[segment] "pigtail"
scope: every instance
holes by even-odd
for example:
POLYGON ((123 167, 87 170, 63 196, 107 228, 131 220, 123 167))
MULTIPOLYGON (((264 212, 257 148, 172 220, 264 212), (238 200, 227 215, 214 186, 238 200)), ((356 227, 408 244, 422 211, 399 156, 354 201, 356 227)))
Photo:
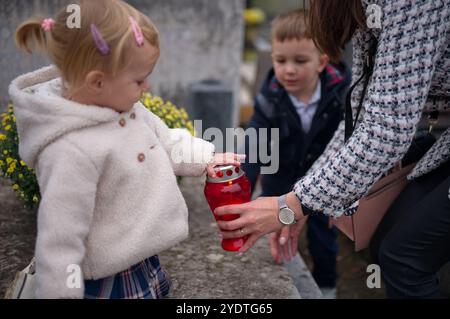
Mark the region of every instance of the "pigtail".
POLYGON ((43 29, 42 24, 44 21, 44 19, 39 17, 33 17, 23 23, 17 28, 15 36, 16 43, 19 48, 29 53, 32 53, 33 48, 37 47, 41 52, 47 52, 47 38, 46 31, 43 29))

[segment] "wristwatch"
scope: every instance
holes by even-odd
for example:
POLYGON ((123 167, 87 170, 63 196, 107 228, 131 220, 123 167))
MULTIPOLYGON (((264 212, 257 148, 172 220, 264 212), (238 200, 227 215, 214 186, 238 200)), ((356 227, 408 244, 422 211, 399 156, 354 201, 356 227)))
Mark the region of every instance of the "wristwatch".
POLYGON ((286 203, 286 194, 279 197, 278 198, 279 213, 278 216, 280 222, 284 225, 292 225, 296 223, 295 215, 294 211, 293 211, 289 208, 288 207, 286 203))

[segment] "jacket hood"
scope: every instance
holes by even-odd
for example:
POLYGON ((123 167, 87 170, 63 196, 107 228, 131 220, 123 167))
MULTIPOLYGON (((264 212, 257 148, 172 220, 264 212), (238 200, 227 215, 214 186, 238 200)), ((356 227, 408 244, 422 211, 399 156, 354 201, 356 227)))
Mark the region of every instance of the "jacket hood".
MULTIPOLYGON (((351 81, 351 73, 347 66, 344 63, 334 64, 329 63, 325 68, 320 74, 320 81, 321 81, 323 90, 332 90, 330 91, 340 90, 343 86, 348 85, 351 81)), ((276 78, 275 74, 274 69, 271 69, 262 87, 262 94, 268 98, 278 97, 286 91, 276 78)))
POLYGON ((84 105, 65 99, 61 96, 62 82, 58 69, 54 66, 49 66, 30 73, 25 74, 13 80, 9 88, 9 93, 13 103, 19 139, 19 155, 31 168, 35 168, 38 155, 45 147, 68 133, 100 124, 116 120, 120 114, 113 110, 93 105, 84 105))

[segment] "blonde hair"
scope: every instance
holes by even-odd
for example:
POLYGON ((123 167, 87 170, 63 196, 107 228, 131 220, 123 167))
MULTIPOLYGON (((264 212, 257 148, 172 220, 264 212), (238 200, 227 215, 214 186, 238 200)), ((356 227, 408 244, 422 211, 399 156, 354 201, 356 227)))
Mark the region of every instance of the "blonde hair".
POLYGON ((127 50, 132 45, 137 45, 131 25, 128 17, 134 18, 142 30, 145 39, 153 46, 159 50, 159 34, 151 20, 131 6, 120 0, 78 0, 81 11, 81 28, 71 28, 66 25, 71 13, 66 12, 65 8, 56 16, 54 25, 51 31, 44 31, 41 26, 45 18, 37 17, 31 18, 20 25, 16 32, 16 42, 18 47, 32 54, 32 48, 36 47, 47 55, 60 71, 64 81, 72 87, 82 82, 86 75, 93 70, 100 70, 110 75, 115 75, 125 69, 130 62, 127 56, 127 50), (91 23, 95 25, 112 51, 107 55, 103 57, 97 47, 92 36, 90 27, 91 23))
POLYGON ((276 40, 282 42, 286 40, 294 40, 292 39, 301 40, 306 38, 310 40, 311 38, 307 29, 307 25, 305 19, 308 13, 304 10, 300 9, 300 10, 291 11, 280 15, 275 18, 272 22, 272 40, 276 40))

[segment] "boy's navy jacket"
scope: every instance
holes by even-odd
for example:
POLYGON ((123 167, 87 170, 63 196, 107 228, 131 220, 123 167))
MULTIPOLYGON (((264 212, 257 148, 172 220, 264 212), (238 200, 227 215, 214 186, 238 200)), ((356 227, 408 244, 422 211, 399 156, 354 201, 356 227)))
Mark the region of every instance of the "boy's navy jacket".
MULTIPOLYGON (((297 180, 305 174, 314 162, 323 152, 343 118, 345 97, 351 80, 350 70, 342 63, 338 65, 328 64, 320 75, 321 87, 321 97, 309 131, 306 135, 303 131, 300 118, 288 94, 276 78, 273 69, 269 73, 255 101, 254 113, 246 128, 268 128, 268 144, 271 139, 270 128, 278 128, 280 141, 279 148, 279 169, 276 174, 262 174, 262 196, 277 196, 289 192, 297 180)), ((242 164, 242 168, 245 172, 251 183, 253 191, 262 166, 270 165, 270 163, 261 164, 259 156, 257 164, 248 161, 256 156, 249 156, 249 144, 248 137, 246 137, 245 150, 246 156, 246 162, 242 164)), ((258 145, 260 142, 260 134, 258 133, 258 145)), ((266 149, 270 152, 269 143, 266 149)))

